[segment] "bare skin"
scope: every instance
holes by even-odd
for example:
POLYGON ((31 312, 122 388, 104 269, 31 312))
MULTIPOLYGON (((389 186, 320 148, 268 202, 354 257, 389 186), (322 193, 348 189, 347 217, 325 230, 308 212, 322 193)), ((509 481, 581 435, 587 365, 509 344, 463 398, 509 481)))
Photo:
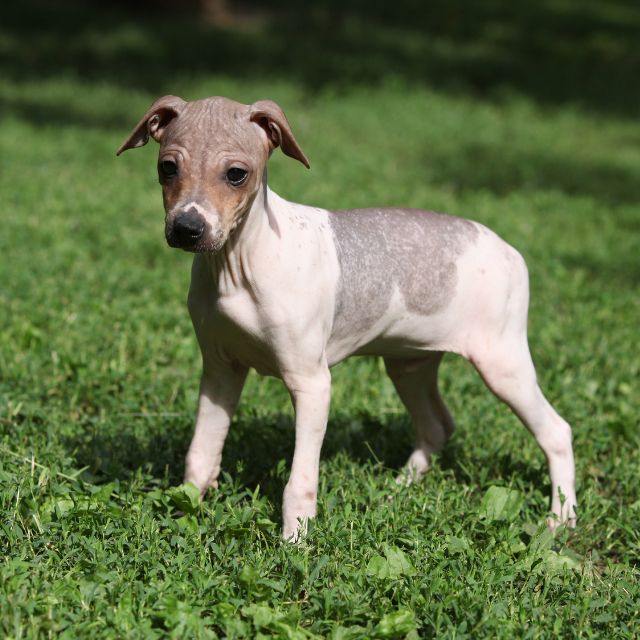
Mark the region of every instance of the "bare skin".
POLYGON ((432 454, 443 448, 455 425, 437 388, 437 372, 443 352, 456 352, 472 362, 491 391, 512 409, 533 435, 547 458, 552 486, 550 527, 561 521, 575 527, 575 479, 570 427, 554 410, 539 389, 527 342, 528 278, 525 262, 515 250, 482 225, 456 217, 408 209, 371 209, 333 212, 284 201, 267 187, 266 163, 275 147, 309 167, 281 109, 269 100, 246 106, 220 97, 190 102, 167 95, 155 102, 117 152, 142 145, 151 137, 160 143, 159 170, 166 215, 166 236, 169 244, 195 253, 188 304, 204 362, 195 432, 187 455, 185 481, 196 483, 203 495, 209 487, 216 487, 225 437, 249 368, 283 379, 295 408, 295 452, 283 502, 283 537, 296 541, 316 512, 320 453, 329 411, 331 384, 330 367, 353 354, 383 355, 388 372, 416 427, 416 443, 402 478, 415 479, 428 471, 432 454))

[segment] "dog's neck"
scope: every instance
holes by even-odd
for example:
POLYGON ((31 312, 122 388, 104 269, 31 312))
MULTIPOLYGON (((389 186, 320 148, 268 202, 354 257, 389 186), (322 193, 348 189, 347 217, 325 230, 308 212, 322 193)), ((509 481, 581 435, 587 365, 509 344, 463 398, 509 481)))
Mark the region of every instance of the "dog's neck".
POLYGON ((267 171, 265 167, 261 183, 248 210, 234 225, 225 244, 219 252, 207 254, 207 259, 220 293, 239 287, 253 291, 256 280, 261 274, 255 273, 252 266, 256 257, 263 254, 281 240, 281 231, 276 212, 279 206, 285 201, 267 187, 267 171))

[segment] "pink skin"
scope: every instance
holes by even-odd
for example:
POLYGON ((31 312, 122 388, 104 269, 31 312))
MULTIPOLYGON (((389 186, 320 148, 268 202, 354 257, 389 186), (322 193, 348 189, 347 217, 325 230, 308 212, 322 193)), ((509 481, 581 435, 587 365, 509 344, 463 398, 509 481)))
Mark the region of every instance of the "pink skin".
POLYGON ((539 389, 527 342, 528 274, 521 256, 491 231, 473 221, 416 210, 380 209, 334 212, 287 202, 266 187, 266 161, 275 147, 308 166, 307 159, 297 143, 282 110, 273 102, 263 101, 247 106, 220 97, 188 103, 171 95, 156 100, 118 152, 145 144, 149 136, 160 142, 160 159, 175 163, 176 176, 161 172, 169 242, 195 253, 188 304, 203 358, 203 371, 195 432, 187 456, 185 481, 196 483, 203 495, 209 487, 216 487, 225 437, 249 368, 283 379, 295 407, 295 452, 283 502, 283 537, 297 541, 316 512, 320 453, 329 411, 331 383, 330 367, 352 354, 383 355, 388 372, 416 427, 416 445, 399 480, 410 481, 427 472, 432 454, 442 448, 455 426, 437 388, 437 372, 443 351, 455 352, 472 361, 490 390, 513 410, 541 446, 548 462, 552 487, 550 528, 564 522, 575 527, 575 479, 570 427, 554 410, 539 389), (241 185, 234 182, 243 170, 247 173, 241 185))

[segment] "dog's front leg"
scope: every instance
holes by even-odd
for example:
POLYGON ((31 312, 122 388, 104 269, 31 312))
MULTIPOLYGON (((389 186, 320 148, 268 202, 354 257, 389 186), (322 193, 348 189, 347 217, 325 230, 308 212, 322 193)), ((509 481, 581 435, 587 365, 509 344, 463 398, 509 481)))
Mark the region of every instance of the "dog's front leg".
POLYGON ((283 536, 286 540, 297 541, 306 531, 308 519, 316 515, 316 503, 318 486, 320 453, 326 429, 330 402, 331 375, 326 364, 312 374, 284 376, 284 380, 291 395, 295 411, 295 447, 290 477, 284 491, 283 502, 283 536))
POLYGON ((219 475, 222 452, 227 432, 247 375, 247 369, 220 362, 205 364, 201 381, 195 430, 186 459, 185 482, 191 482, 199 488, 202 496, 211 487, 217 488, 217 480, 219 475))

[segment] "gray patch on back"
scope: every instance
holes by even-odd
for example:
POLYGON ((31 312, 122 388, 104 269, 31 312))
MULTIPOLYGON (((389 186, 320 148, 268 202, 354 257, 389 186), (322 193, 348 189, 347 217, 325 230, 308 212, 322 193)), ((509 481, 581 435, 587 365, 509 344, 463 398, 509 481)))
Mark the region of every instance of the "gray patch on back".
POLYGON ((414 209, 353 209, 329 212, 329 219, 334 235, 341 272, 332 336, 339 338, 368 330, 384 313, 389 305, 394 286, 398 288, 409 311, 423 315, 431 315, 446 308, 455 291, 457 276, 456 260, 479 233, 477 227, 470 221, 448 215, 414 209))

